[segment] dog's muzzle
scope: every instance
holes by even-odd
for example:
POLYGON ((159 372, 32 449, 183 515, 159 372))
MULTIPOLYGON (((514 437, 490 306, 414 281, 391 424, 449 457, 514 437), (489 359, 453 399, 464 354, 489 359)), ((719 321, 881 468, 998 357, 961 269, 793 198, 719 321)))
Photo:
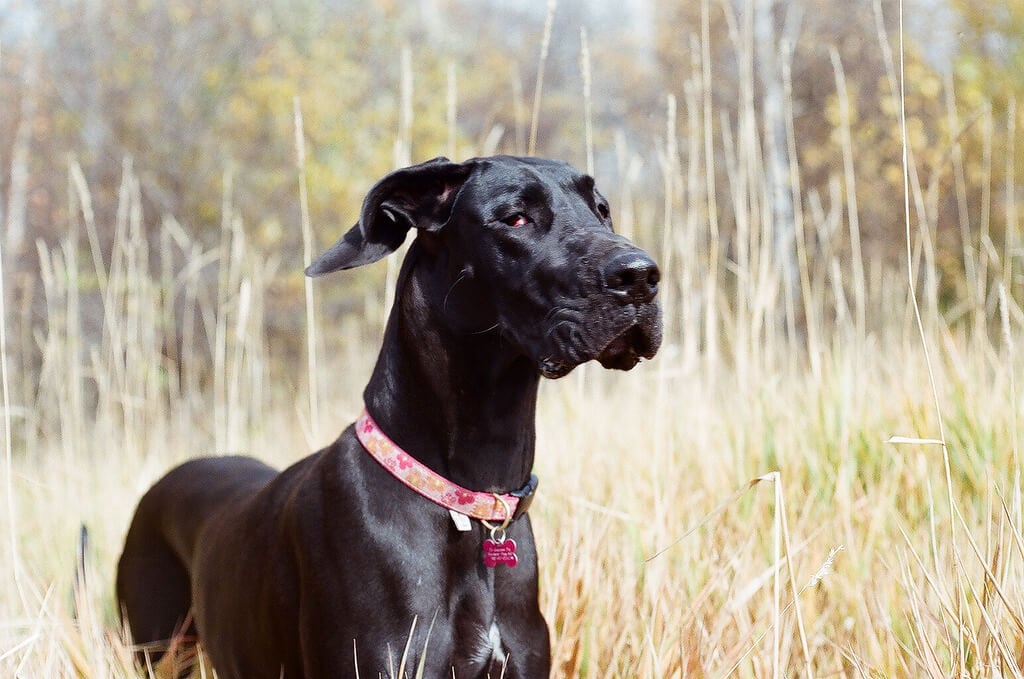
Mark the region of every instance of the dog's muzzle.
POLYGON ((542 359, 539 365, 542 375, 549 378, 562 377, 578 365, 594 358, 605 368, 629 370, 642 360, 652 358, 656 353, 662 341, 662 325, 660 308, 655 302, 661 273, 654 261, 642 250, 630 248, 615 253, 606 260, 600 271, 602 290, 593 296, 593 303, 585 318, 579 320, 572 332, 567 333, 557 354, 542 359))
POLYGON ((660 310, 654 302, 660 280, 660 271, 654 261, 640 249, 628 249, 609 258, 602 269, 602 275, 607 293, 622 299, 634 313, 634 319, 631 325, 613 338, 597 356, 597 360, 606 368, 629 370, 643 358, 649 359, 654 356, 661 343, 662 331, 660 310))
POLYGON ((652 303, 642 310, 643 319, 638 321, 624 332, 616 337, 602 350, 597 359, 603 367, 610 369, 629 370, 643 359, 650 359, 655 355, 661 343, 662 331, 660 311, 656 305, 652 303))

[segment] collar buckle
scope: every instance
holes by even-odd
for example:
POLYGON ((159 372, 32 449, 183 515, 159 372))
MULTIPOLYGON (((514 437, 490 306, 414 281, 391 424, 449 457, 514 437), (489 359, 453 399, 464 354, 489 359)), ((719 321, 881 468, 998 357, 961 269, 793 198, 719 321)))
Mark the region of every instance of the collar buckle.
POLYGON ((538 486, 539 480, 537 476, 531 473, 527 483, 521 488, 508 494, 519 499, 515 510, 512 516, 512 522, 518 519, 528 511, 538 486))

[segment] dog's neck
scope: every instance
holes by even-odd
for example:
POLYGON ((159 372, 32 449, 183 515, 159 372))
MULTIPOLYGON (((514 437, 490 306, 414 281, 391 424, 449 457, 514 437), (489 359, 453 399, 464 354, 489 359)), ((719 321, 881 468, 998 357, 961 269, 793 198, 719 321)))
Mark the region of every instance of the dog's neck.
POLYGON ((505 492, 521 488, 528 479, 534 462, 536 402, 540 376, 533 362, 518 354, 503 341, 496 326, 483 332, 452 328, 451 308, 430 301, 451 299, 431 288, 443 282, 426 266, 411 266, 415 253, 410 252, 399 280, 395 303, 388 320, 380 354, 364 395, 367 408, 382 430, 402 449, 438 473, 469 489, 492 492, 505 492))

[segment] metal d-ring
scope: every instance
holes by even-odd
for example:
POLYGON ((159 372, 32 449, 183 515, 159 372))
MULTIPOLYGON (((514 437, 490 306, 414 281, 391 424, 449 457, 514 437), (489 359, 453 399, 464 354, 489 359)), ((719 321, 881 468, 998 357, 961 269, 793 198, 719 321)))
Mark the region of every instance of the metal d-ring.
POLYGON ((512 520, 513 514, 509 505, 505 498, 498 494, 492 493, 495 498, 502 506, 504 510, 504 521, 499 525, 495 525, 486 520, 481 519, 481 523, 489 529, 491 539, 502 544, 505 540, 505 532, 512 520))

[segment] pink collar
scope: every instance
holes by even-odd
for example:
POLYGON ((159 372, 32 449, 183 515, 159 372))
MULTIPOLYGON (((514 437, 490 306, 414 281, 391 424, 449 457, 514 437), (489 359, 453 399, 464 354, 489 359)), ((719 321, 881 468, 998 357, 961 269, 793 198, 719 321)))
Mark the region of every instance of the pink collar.
POLYGON ((418 494, 445 508, 482 521, 503 522, 517 519, 528 510, 537 486, 537 477, 532 474, 526 485, 521 489, 504 494, 470 491, 448 480, 411 456, 394 443, 377 425, 365 408, 355 424, 356 435, 367 452, 395 477, 418 494))

